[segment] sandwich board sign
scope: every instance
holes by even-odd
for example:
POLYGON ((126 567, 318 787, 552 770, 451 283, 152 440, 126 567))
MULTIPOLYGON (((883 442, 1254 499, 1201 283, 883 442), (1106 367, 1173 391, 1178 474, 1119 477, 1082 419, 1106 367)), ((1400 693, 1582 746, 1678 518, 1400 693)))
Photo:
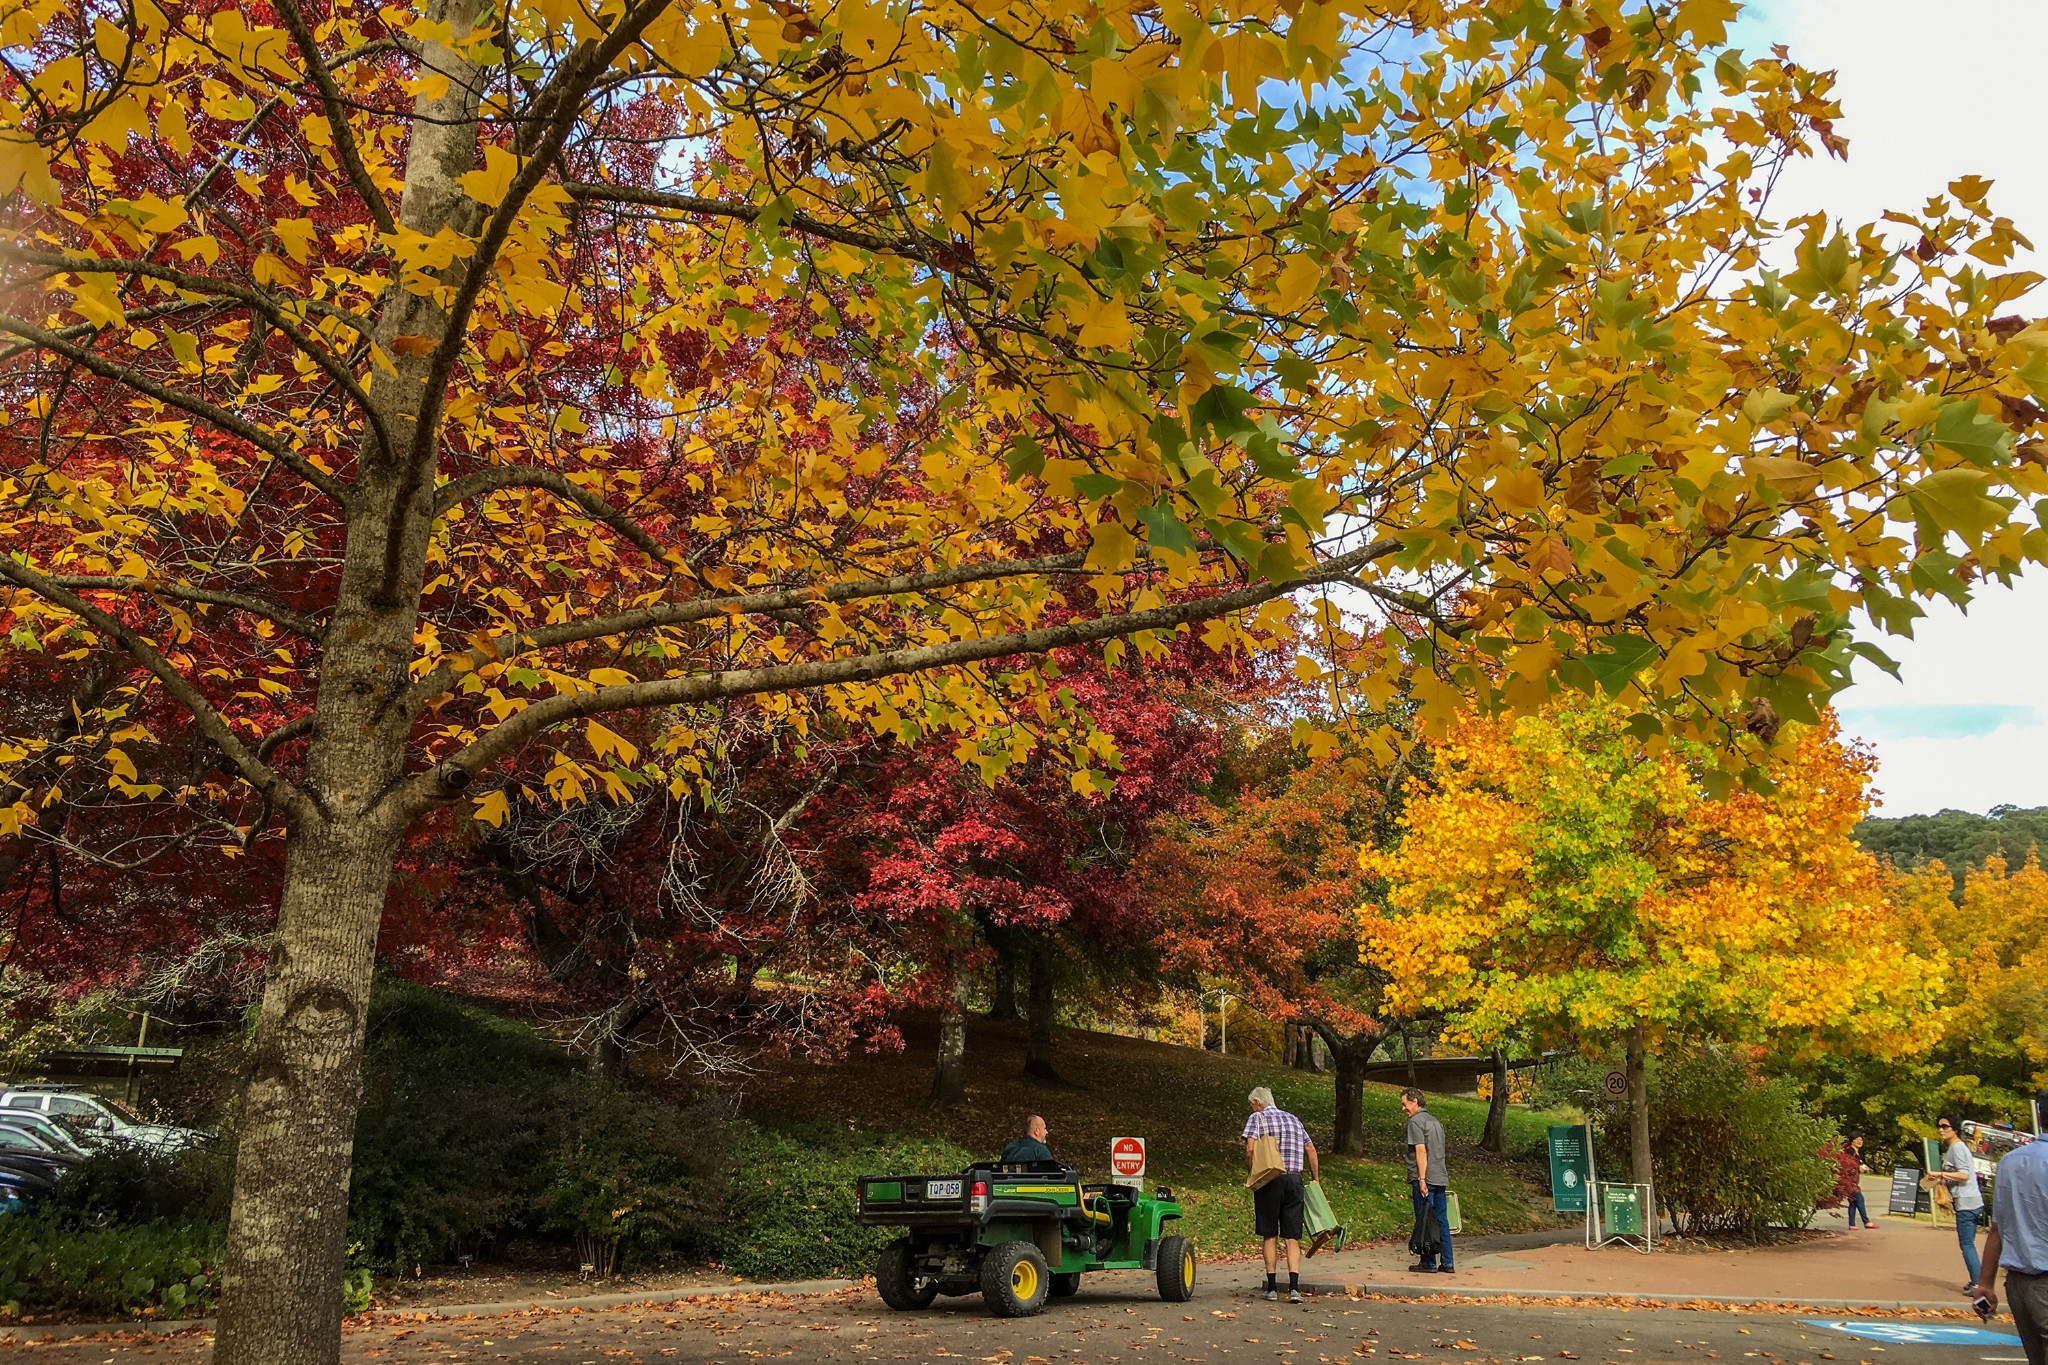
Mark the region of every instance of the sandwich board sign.
POLYGON ((1585 1212, 1587 1207, 1587 1186, 1593 1174, 1586 1129, 1580 1125, 1556 1125, 1548 1129, 1553 1209, 1562 1212, 1585 1212))
POLYGON ((1112 1183, 1143 1189, 1146 1164, 1146 1144, 1142 1137, 1114 1137, 1111 1142, 1110 1155, 1112 1183))

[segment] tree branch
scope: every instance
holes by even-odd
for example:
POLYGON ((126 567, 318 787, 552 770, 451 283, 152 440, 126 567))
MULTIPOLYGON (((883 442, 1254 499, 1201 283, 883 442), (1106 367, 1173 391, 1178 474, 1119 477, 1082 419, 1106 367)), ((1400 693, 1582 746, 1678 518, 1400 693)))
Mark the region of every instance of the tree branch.
POLYGON ((493 492, 524 486, 545 490, 583 510, 590 518, 612 528, 657 563, 667 562, 667 553, 638 523, 593 492, 576 484, 558 471, 533 466, 497 466, 453 480, 437 491, 433 512, 435 521, 465 501, 493 492))
POLYGON ((275 7, 299 49, 308 75, 319 91, 340 162, 359 197, 382 233, 395 234, 398 228, 388 206, 362 161, 346 116, 346 108, 341 93, 295 0, 278 0, 275 7))
MULTIPOLYGON (((725 218, 753 224, 764 210, 757 205, 606 183, 567 182, 562 187, 572 198, 582 202, 622 203, 694 215, 725 218)), ((946 245, 935 241, 923 247, 908 238, 887 238, 830 224, 804 214, 793 214, 783 226, 802 235, 834 241, 880 254, 904 256, 924 262, 929 251, 946 245)))
POLYGON ((338 480, 318 469, 288 445, 247 420, 209 401, 172 389, 44 329, 10 315, 0 314, 0 330, 20 337, 74 361, 93 372, 203 420, 266 451, 344 509, 348 502, 347 490, 338 480))
POLYGON ((234 592, 197 588, 133 576, 53 576, 50 581, 60 587, 78 591, 144 592, 156 596, 197 603, 230 607, 268 620, 294 634, 317 642, 321 633, 318 621, 262 599, 234 592))
POLYGON ((201 732, 218 747, 246 781, 274 805, 300 816, 312 809, 302 793, 245 747, 226 721, 187 678, 134 630, 43 574, 10 557, 0 555, 0 576, 77 616, 110 639, 157 678, 172 697, 193 717, 201 732))
POLYGON ((1266 582, 1211 597, 1034 630, 866 655, 601 687, 588 692, 557 694, 521 710, 425 774, 412 777, 398 789, 394 815, 407 823, 421 813, 452 800, 471 777, 553 726, 574 719, 619 711, 701 703, 730 697, 787 692, 959 666, 1005 656, 1033 654, 1215 618, 1343 577, 1365 564, 1399 552, 1401 542, 1387 538, 1335 558, 1310 575, 1284 583, 1266 582))
POLYGON ((83 258, 25 250, 0 244, 0 254, 28 263, 76 272, 88 268, 161 280, 189 293, 233 299, 259 313, 348 394, 367 419, 380 446, 388 454, 394 450, 388 430, 352 371, 298 326, 276 301, 258 290, 198 275, 146 260, 83 258))
MULTIPOLYGON (((695 599, 680 603, 655 605, 497 638, 468 652, 468 670, 535 650, 736 614, 775 615, 815 602, 836 603, 935 591, 995 579, 1041 574, 1082 572, 1086 553, 1078 551, 1038 559, 964 565, 931 572, 760 593, 695 599)), ((451 689, 462 675, 446 661, 413 684, 404 701, 413 710, 451 689)))

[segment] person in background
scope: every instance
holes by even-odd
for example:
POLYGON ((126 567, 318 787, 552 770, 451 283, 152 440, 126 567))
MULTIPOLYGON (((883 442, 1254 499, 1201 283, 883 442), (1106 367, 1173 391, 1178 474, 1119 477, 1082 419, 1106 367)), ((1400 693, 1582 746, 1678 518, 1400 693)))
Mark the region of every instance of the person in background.
POLYGON ((1958 1240, 1969 1278, 1964 1293, 1976 1293, 1981 1269, 1976 1243, 1976 1230, 1981 1217, 1983 1201, 1973 1155, 1961 1138, 1959 1122, 1949 1115, 1937 1121, 1937 1138, 1943 1152, 1942 1169, 1936 1177, 1950 1185, 1956 1220, 1958 1240))
MULTIPOLYGON (((1858 1187, 1848 1196, 1847 1219, 1849 1230, 1857 1228, 1857 1218, 1860 1211, 1864 1230, 1875 1230, 1859 1182, 1858 1187)), ((1849 1135, 1846 1151, 1854 1158, 1859 1175, 1868 1169, 1864 1156, 1865 1136, 1861 1131, 1854 1131, 1849 1135)))
POLYGON ((1048 1145, 1048 1128, 1042 1116, 1034 1114, 1026 1119, 1023 1135, 1007 1145, 999 1160, 1004 1163, 1052 1162, 1056 1160, 1048 1145))
POLYGON ((1993 1218, 1975 1291, 1995 1311, 1998 1304, 1997 1271, 2004 1267, 2006 1297, 2029 1365, 2048 1365, 2048 1140, 2037 1140, 2005 1155, 2000 1161, 1995 1184, 1993 1218))
POLYGON ((1416 1273, 1454 1273, 1452 1242, 1448 1211, 1448 1175, 1445 1160, 1445 1136, 1441 1122, 1428 1113, 1422 1091, 1411 1088, 1401 1092, 1400 1103, 1408 1118, 1404 1139, 1404 1155, 1408 1171, 1414 1215, 1420 1220, 1426 1208, 1432 1211, 1438 1223, 1442 1248, 1437 1259, 1422 1259, 1408 1269, 1416 1273))
POLYGON ((1263 1296, 1268 1301, 1278 1300, 1277 1271, 1280 1243, 1284 1241, 1289 1273, 1288 1300, 1294 1304, 1303 1302, 1299 1289, 1300 1245, 1305 1214, 1302 1174, 1305 1165, 1311 1180, 1319 1180, 1319 1157, 1303 1123, 1294 1115, 1276 1107, 1270 1088, 1261 1085, 1248 1094, 1252 1111, 1242 1129, 1248 1167, 1252 1165, 1255 1141, 1263 1136, 1275 1138, 1283 1171, 1254 1190, 1255 1231, 1261 1239, 1266 1278, 1263 1296))

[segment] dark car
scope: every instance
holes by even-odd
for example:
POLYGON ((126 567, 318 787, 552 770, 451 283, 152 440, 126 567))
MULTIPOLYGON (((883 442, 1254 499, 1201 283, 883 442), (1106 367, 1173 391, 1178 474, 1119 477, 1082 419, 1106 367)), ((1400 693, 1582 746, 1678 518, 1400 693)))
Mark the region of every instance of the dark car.
POLYGON ((0 1163, 0 1214, 27 1213, 55 1192, 56 1178, 18 1169, 11 1165, 0 1163))

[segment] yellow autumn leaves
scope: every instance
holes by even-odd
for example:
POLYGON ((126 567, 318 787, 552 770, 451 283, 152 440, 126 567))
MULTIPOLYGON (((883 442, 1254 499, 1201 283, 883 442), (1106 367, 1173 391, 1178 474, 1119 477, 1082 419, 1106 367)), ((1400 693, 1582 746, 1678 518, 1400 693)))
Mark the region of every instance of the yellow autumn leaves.
POLYGON ((1769 792, 1736 790, 1712 799, 1699 784, 1709 756, 1702 748, 1648 746, 1629 733, 1626 716, 1613 706, 1588 706, 1512 721, 1465 720, 1433 751, 1433 780, 1409 799, 1398 849, 1362 853, 1361 867, 1386 883, 1383 901, 1361 912, 1364 960, 1389 975, 1388 1004, 1400 1012, 1443 1011, 1456 1031, 1480 1040, 1609 1045, 1641 1024, 1655 1051, 1661 1040, 1771 1040, 1799 1049, 1841 1047, 1883 1057, 1921 1051, 1940 1035, 1936 1012, 1948 967, 1945 955, 1908 950, 1877 866, 1847 835, 1864 810, 1869 760, 1841 744, 1831 723, 1799 733, 1769 792))

